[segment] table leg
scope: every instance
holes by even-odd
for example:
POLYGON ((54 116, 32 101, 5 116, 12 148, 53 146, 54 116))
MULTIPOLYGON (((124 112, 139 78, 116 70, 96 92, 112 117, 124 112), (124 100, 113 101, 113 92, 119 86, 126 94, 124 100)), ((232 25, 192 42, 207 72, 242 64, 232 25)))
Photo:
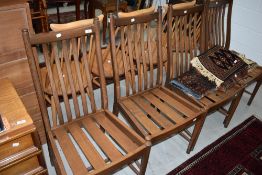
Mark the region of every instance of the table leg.
POLYGON ((76 7, 75 5, 76 11, 76 20, 80 20, 80 0, 75 0, 76 7))

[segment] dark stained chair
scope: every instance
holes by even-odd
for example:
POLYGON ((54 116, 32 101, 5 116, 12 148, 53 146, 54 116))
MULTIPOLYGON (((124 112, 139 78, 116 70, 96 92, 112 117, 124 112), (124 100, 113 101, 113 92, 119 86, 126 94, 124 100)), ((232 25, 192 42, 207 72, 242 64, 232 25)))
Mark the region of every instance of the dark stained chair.
POLYGON ((193 104, 163 86, 163 76, 164 72, 163 68, 162 49, 162 16, 159 8, 158 12, 153 13, 128 16, 121 18, 110 16, 110 22, 111 50, 114 74, 114 90, 115 100, 113 112, 116 114, 121 113, 138 133, 145 138, 150 138, 153 144, 163 141, 174 134, 180 133, 190 142, 187 150, 188 154, 192 150, 200 132, 205 114, 201 110, 198 105, 193 104), (121 58, 124 66, 124 75, 119 76, 118 69, 119 64, 116 59, 116 54, 121 54, 121 58), (181 131, 195 124, 193 134, 181 131), (152 57, 153 52, 156 52, 157 58, 157 64, 154 65, 152 57), (153 43, 157 43, 155 47, 153 43))
POLYGON ((65 164, 69 165, 70 171, 74 174, 110 174, 119 169, 125 165, 129 165, 136 174, 145 174, 150 149, 150 142, 146 141, 136 133, 128 127, 108 110, 108 100, 103 69, 102 64, 98 20, 93 24, 75 29, 57 32, 53 32, 33 35, 29 34, 27 30, 23 30, 23 36, 30 67, 42 114, 44 120, 48 140, 49 152, 55 166, 58 174, 67 174, 65 168, 65 164), (92 75, 89 66, 87 52, 95 52, 100 76, 100 89, 95 91, 92 82, 92 75), (50 83, 50 93, 52 93, 53 99, 49 108, 45 96, 44 86, 41 76, 39 57, 41 57, 46 67, 50 83), (43 58, 40 53, 36 52, 36 46, 41 47, 43 51, 43 58), (90 47, 93 43, 96 47, 90 47), (101 101, 101 107, 97 104, 101 101), (132 165, 135 162, 137 166, 132 165), (137 161, 142 158, 141 162, 137 161), (87 83, 87 88, 84 87, 87 83), (62 159, 62 152, 64 159, 62 159))

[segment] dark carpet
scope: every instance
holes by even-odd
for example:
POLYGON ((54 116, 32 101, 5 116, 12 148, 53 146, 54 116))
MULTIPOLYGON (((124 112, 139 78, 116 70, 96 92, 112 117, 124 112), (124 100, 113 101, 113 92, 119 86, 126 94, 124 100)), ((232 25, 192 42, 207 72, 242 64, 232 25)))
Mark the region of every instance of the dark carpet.
POLYGON ((231 175, 262 175, 262 122, 258 119, 252 116, 236 127, 205 148, 188 160, 173 170, 167 175, 224 175, 222 174, 231 175))

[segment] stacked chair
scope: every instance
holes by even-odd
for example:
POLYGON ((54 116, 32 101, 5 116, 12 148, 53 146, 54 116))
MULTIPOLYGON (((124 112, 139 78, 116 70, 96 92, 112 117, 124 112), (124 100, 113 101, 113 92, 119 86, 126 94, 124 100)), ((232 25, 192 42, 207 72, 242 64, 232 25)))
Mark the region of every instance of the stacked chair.
POLYGON ((249 71, 246 77, 226 91, 213 91, 208 93, 201 99, 197 100, 185 94, 180 90, 171 86, 169 82, 191 69, 190 60, 214 46, 219 45, 229 49, 232 6, 232 0, 211 0, 199 5, 194 2, 182 4, 169 5, 167 12, 163 17, 160 7, 156 13, 154 8, 146 9, 128 13, 110 14, 110 44, 105 48, 101 48, 99 23, 103 20, 103 16, 95 19, 84 20, 66 24, 51 25, 52 32, 39 34, 29 34, 27 30, 22 31, 29 63, 46 130, 50 156, 58 174, 66 174, 70 171, 74 174, 110 174, 127 165, 137 174, 145 174, 151 146, 163 141, 178 133, 188 141, 187 153, 193 150, 199 136, 207 114, 217 110, 225 114, 224 126, 227 127, 238 105, 246 86, 254 82, 258 82, 251 98, 252 100, 261 84, 262 74, 261 68, 257 67, 249 71), (106 84, 113 81, 114 85, 114 101, 112 114, 108 109, 108 100, 106 84), (121 114, 128 124, 124 124, 117 116, 121 114), (224 106, 231 101, 229 109, 225 111, 224 106), (227 28, 226 30, 223 21, 227 17, 227 28), (187 129, 194 125, 192 132, 187 129), (35 48, 41 48, 41 53, 35 48))

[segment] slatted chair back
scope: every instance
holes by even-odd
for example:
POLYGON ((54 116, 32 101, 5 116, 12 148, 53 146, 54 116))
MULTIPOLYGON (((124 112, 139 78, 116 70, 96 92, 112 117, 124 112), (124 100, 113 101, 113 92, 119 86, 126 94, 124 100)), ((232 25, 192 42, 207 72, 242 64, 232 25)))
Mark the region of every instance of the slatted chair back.
POLYGON ((98 20, 95 20, 94 24, 85 27, 57 32, 52 32, 33 35, 29 36, 28 31, 24 30, 23 35, 29 62, 35 86, 37 91, 42 112, 49 126, 54 127, 76 119, 80 117, 91 113, 95 113, 99 108, 96 103, 95 98, 91 71, 89 65, 88 52, 96 52, 98 68, 100 73, 101 108, 107 109, 107 96, 103 68, 101 62, 101 52, 98 20), (48 79, 50 86, 49 93, 45 90, 46 86, 41 75, 41 65, 44 65, 46 68, 48 79), (49 117, 46 111, 48 106, 50 106, 49 117), (37 51, 36 47, 40 48, 44 52, 42 53, 37 51), (47 100, 46 96, 51 95, 50 101, 47 100))
POLYGON ((161 50, 161 43, 162 21, 161 10, 159 7, 158 12, 151 14, 145 14, 137 16, 131 16, 120 18, 115 17, 111 14, 110 20, 110 24, 111 50, 114 74, 115 90, 116 101, 121 97, 120 93, 121 94, 125 92, 125 96, 129 96, 135 94, 162 84, 163 76, 163 62, 161 50), (116 55, 120 52, 124 67, 124 76, 119 76, 118 69, 118 63, 116 59, 116 55), (153 54, 157 54, 157 63, 155 66, 153 59, 153 54), (120 84, 120 80, 124 78, 123 82, 124 86, 120 84))
POLYGON ((196 56, 204 50, 204 25, 205 21, 204 12, 205 7, 203 4, 200 4, 189 7, 177 9, 170 4, 168 8, 167 25, 167 43, 168 61, 167 65, 168 65, 167 69, 166 82, 170 82, 170 81, 183 73, 189 70, 191 66, 190 63, 191 59, 196 56))
POLYGON ((207 15, 206 31, 207 29, 206 36, 206 45, 207 43, 206 49, 209 49, 217 45, 222 46, 228 49, 229 49, 230 45, 231 31, 231 20, 232 12, 233 0, 210 0, 209 2, 207 1, 208 6, 207 11, 207 15))

